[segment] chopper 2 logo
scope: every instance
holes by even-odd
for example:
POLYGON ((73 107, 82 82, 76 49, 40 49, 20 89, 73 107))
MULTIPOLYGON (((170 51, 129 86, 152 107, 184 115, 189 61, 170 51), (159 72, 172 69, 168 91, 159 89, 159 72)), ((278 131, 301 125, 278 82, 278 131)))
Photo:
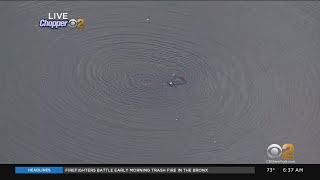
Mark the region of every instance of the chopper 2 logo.
POLYGON ((68 13, 48 13, 48 19, 40 19, 39 24, 40 27, 46 28, 57 29, 61 27, 67 27, 69 24, 69 27, 73 28, 77 28, 79 29, 84 28, 84 23, 85 23, 84 19, 68 19, 68 13))
POLYGON ((293 144, 284 144, 282 147, 277 144, 271 144, 267 149, 267 155, 273 160, 267 160, 266 163, 295 163, 295 160, 293 160, 295 156, 294 155, 295 148, 293 144), (280 160, 276 160, 274 159, 280 158, 281 156, 281 159, 280 160))

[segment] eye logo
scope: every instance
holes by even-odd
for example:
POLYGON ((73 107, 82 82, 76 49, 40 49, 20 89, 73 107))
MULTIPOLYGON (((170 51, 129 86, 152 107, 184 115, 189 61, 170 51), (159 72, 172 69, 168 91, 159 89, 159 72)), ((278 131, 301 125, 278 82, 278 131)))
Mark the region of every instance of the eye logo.
POLYGON ((272 144, 268 147, 267 152, 268 156, 273 159, 274 158, 279 158, 281 156, 282 152, 282 148, 277 144, 272 144))
POLYGON ((69 25, 72 29, 73 28, 77 26, 77 21, 75 19, 71 19, 70 21, 69 19, 69 25))
POLYGON ((282 148, 277 144, 271 144, 267 149, 267 153, 269 157, 273 159, 276 158, 282 157, 282 159, 293 159, 294 157, 293 153, 295 148, 293 144, 284 144, 282 147, 282 148))

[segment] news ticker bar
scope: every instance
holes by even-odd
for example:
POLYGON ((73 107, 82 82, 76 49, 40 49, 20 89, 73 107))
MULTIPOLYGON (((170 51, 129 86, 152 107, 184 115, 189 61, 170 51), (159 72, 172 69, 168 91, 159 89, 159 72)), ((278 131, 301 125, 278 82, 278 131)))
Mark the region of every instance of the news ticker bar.
POLYGON ((320 164, 289 164, 283 163, 281 164, 0 164, 0 176, 5 175, 9 176, 22 175, 74 175, 105 175, 109 176, 126 175, 168 175, 183 175, 187 174, 192 175, 211 175, 215 176, 220 174, 223 175, 263 175, 288 175, 292 174, 299 175, 319 175, 320 164))
POLYGON ((190 167, 148 167, 90 167, 49 167, 43 166, 41 167, 15 167, 15 174, 255 174, 255 167, 190 167))

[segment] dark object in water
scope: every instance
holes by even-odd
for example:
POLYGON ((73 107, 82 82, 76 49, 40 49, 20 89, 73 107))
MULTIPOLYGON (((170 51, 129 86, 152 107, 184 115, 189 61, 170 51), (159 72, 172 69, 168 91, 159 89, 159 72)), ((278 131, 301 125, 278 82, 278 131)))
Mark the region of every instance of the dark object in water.
POLYGON ((170 82, 167 83, 172 87, 175 85, 171 80, 170 82))
POLYGON ((186 84, 186 81, 183 77, 175 75, 174 73, 171 78, 170 78, 168 82, 167 82, 170 87, 180 86, 181 85, 186 84))

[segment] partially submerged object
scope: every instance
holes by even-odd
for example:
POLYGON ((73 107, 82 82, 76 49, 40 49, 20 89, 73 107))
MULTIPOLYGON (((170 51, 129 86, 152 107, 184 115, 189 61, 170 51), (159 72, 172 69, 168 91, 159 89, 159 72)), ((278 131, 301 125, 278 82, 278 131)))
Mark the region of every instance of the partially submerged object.
POLYGON ((167 83, 170 87, 174 87, 179 86, 185 84, 186 84, 186 80, 181 76, 180 76, 173 74, 172 77, 170 77, 169 81, 167 83))
POLYGON ((172 87, 174 84, 171 80, 170 82, 167 83, 172 87))

